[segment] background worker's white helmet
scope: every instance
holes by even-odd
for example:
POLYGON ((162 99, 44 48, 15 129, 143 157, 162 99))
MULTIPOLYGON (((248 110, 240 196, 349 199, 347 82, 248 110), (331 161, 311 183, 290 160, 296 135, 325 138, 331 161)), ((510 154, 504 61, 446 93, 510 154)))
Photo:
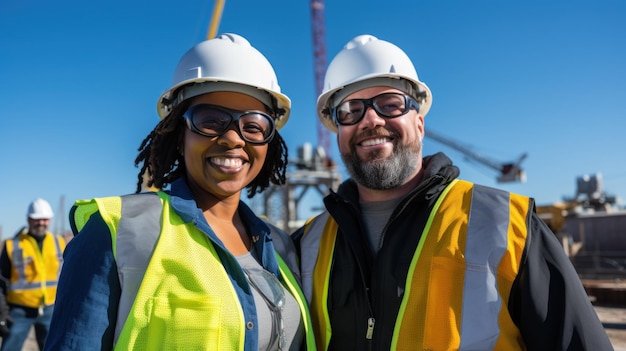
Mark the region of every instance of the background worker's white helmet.
POLYGON ((49 219, 53 218, 54 214, 50 205, 47 201, 41 198, 37 198, 29 205, 27 214, 28 218, 35 219, 49 219))
POLYGON ((186 52, 180 60, 175 70, 171 87, 162 94, 157 103, 157 110, 161 118, 167 117, 175 107, 183 101, 202 94, 217 91, 230 91, 243 93, 258 99, 275 112, 276 122, 276 128, 280 129, 286 122, 290 114, 291 102, 289 98, 281 92, 274 69, 268 60, 243 37, 237 34, 225 33, 215 38, 204 41, 196 45, 186 52))
POLYGON ((331 114, 332 108, 336 107, 344 98, 358 90, 368 87, 382 85, 388 85, 404 91, 416 99, 420 104, 420 115, 425 116, 428 112, 432 103, 432 96, 429 88, 419 78, 412 62, 405 52, 393 44, 370 35, 359 35, 347 43, 342 50, 333 59, 327 69, 324 81, 323 90, 317 101, 317 108, 318 116, 323 124, 330 130, 336 133, 337 128, 331 114))

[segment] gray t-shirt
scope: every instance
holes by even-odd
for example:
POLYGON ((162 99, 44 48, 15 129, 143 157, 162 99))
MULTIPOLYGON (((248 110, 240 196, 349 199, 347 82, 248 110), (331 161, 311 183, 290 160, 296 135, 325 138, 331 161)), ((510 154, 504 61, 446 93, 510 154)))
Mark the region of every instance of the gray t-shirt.
MULTIPOLYGON (((280 285, 285 297, 285 304, 281 312, 282 318, 284 336, 286 343, 282 350, 299 350, 303 342, 304 334, 304 329, 299 306, 294 298, 289 291, 280 285)), ((251 284, 253 296, 257 311, 258 318, 259 346, 259 350, 278 350, 278 342, 275 342, 272 348, 268 348, 272 338, 272 333, 280 332, 274 328, 273 318, 278 318, 277 314, 271 311, 269 306, 255 286, 255 284, 251 284)), ((251 253, 247 253, 236 257, 239 263, 246 273, 254 276, 247 279, 258 282, 258 285, 267 286, 272 283, 265 283, 262 281, 267 279, 265 274, 261 274, 262 267, 251 253)))
POLYGON ((396 207, 405 196, 402 196, 397 198, 385 201, 371 202, 360 202, 362 214, 366 228, 366 232, 370 249, 375 254, 379 251, 382 246, 382 232, 390 217, 396 207))

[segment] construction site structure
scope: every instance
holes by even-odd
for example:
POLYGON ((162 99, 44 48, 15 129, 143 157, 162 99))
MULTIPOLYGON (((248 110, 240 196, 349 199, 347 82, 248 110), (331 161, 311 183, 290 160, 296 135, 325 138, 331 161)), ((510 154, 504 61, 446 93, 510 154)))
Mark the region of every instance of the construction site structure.
POLYGON ((557 202, 552 204, 537 206, 537 213, 542 219, 559 238, 563 245, 565 251, 575 264, 579 273, 583 276, 590 277, 610 277, 617 276, 626 278, 626 217, 626 210, 622 207, 618 198, 608 194, 604 191, 601 173, 579 176, 576 182, 577 188, 574 197, 565 197, 562 202, 557 202))
POLYGON ((622 306, 626 305, 626 270, 626 210, 621 204, 619 198, 608 194, 604 191, 601 173, 579 176, 576 183, 577 187, 575 196, 567 198, 563 201, 548 205, 537 206, 537 213, 556 235, 570 259, 588 292, 598 303, 602 303, 622 306))
POLYGON ((321 199, 328 194, 331 189, 337 189, 342 179, 334 163, 327 158, 323 148, 319 146, 314 150, 310 142, 298 147, 298 159, 289 160, 290 168, 286 175, 287 181, 285 186, 271 186, 263 192, 262 208, 256 210, 263 214, 275 225, 289 233, 301 227, 309 216, 301 217, 300 212, 307 209, 302 207, 306 201, 305 196, 310 190, 314 190, 320 198, 316 201, 309 204, 308 213, 315 214, 321 212, 323 203, 321 199))

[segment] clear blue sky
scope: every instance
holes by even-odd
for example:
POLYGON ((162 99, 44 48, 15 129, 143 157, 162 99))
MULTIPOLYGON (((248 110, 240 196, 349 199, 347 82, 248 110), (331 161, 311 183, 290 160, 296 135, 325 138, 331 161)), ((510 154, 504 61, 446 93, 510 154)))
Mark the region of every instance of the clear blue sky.
MULTIPOLYGON (((526 184, 497 184, 495 172, 475 162, 469 162, 461 153, 427 138, 424 149, 426 154, 444 150, 461 168, 461 178, 535 197, 539 204, 548 204, 574 195, 578 175, 602 172, 606 192, 626 199, 626 2, 621 0, 577 1, 564 0, 548 1, 447 1, 443 0, 365 1, 326 0, 325 14, 328 61, 352 36, 367 33, 398 44, 413 59, 420 77, 433 90, 433 106, 426 119, 426 127, 448 137, 495 161, 511 161, 526 151, 528 157, 522 164, 528 175, 526 184)), ((139 144, 157 122, 156 99, 169 86, 174 68, 182 53, 207 36, 214 3, 206 0, 164 1, 1 0, 0 7, 0 182, 3 188, 0 222, 5 239, 25 224, 26 208, 35 197, 45 197, 58 213, 63 196, 66 212, 76 199, 134 193, 138 170, 133 164, 139 144)), ((307 141, 317 144, 310 4, 308 0, 281 0, 273 1, 227 0, 218 31, 242 34, 273 63, 283 91, 292 98, 293 108, 289 123, 281 131, 294 157, 298 146, 307 141)), ((59 213, 51 229, 67 227, 67 213, 59 213)), ((339 160, 336 148, 332 156, 339 160)))

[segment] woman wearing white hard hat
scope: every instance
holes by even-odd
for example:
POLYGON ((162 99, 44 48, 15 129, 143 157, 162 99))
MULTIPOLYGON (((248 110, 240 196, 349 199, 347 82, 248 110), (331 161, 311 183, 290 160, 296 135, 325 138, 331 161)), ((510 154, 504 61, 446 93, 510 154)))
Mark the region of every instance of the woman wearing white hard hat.
POLYGON ((299 277, 293 244, 285 233, 261 220, 239 198, 244 188, 250 198, 273 184, 284 184, 287 159, 286 145, 278 132, 290 115, 290 100, 280 89, 273 68, 264 56, 239 35, 225 34, 194 46, 178 61, 172 85, 158 100, 157 109, 162 120, 141 144, 135 164, 141 166, 136 192, 149 187, 153 192, 76 202, 70 217, 76 236, 68 248, 58 296, 60 306, 53 318, 51 337, 46 345, 46 349, 187 350, 314 350, 315 346, 305 299, 298 285, 299 277))

